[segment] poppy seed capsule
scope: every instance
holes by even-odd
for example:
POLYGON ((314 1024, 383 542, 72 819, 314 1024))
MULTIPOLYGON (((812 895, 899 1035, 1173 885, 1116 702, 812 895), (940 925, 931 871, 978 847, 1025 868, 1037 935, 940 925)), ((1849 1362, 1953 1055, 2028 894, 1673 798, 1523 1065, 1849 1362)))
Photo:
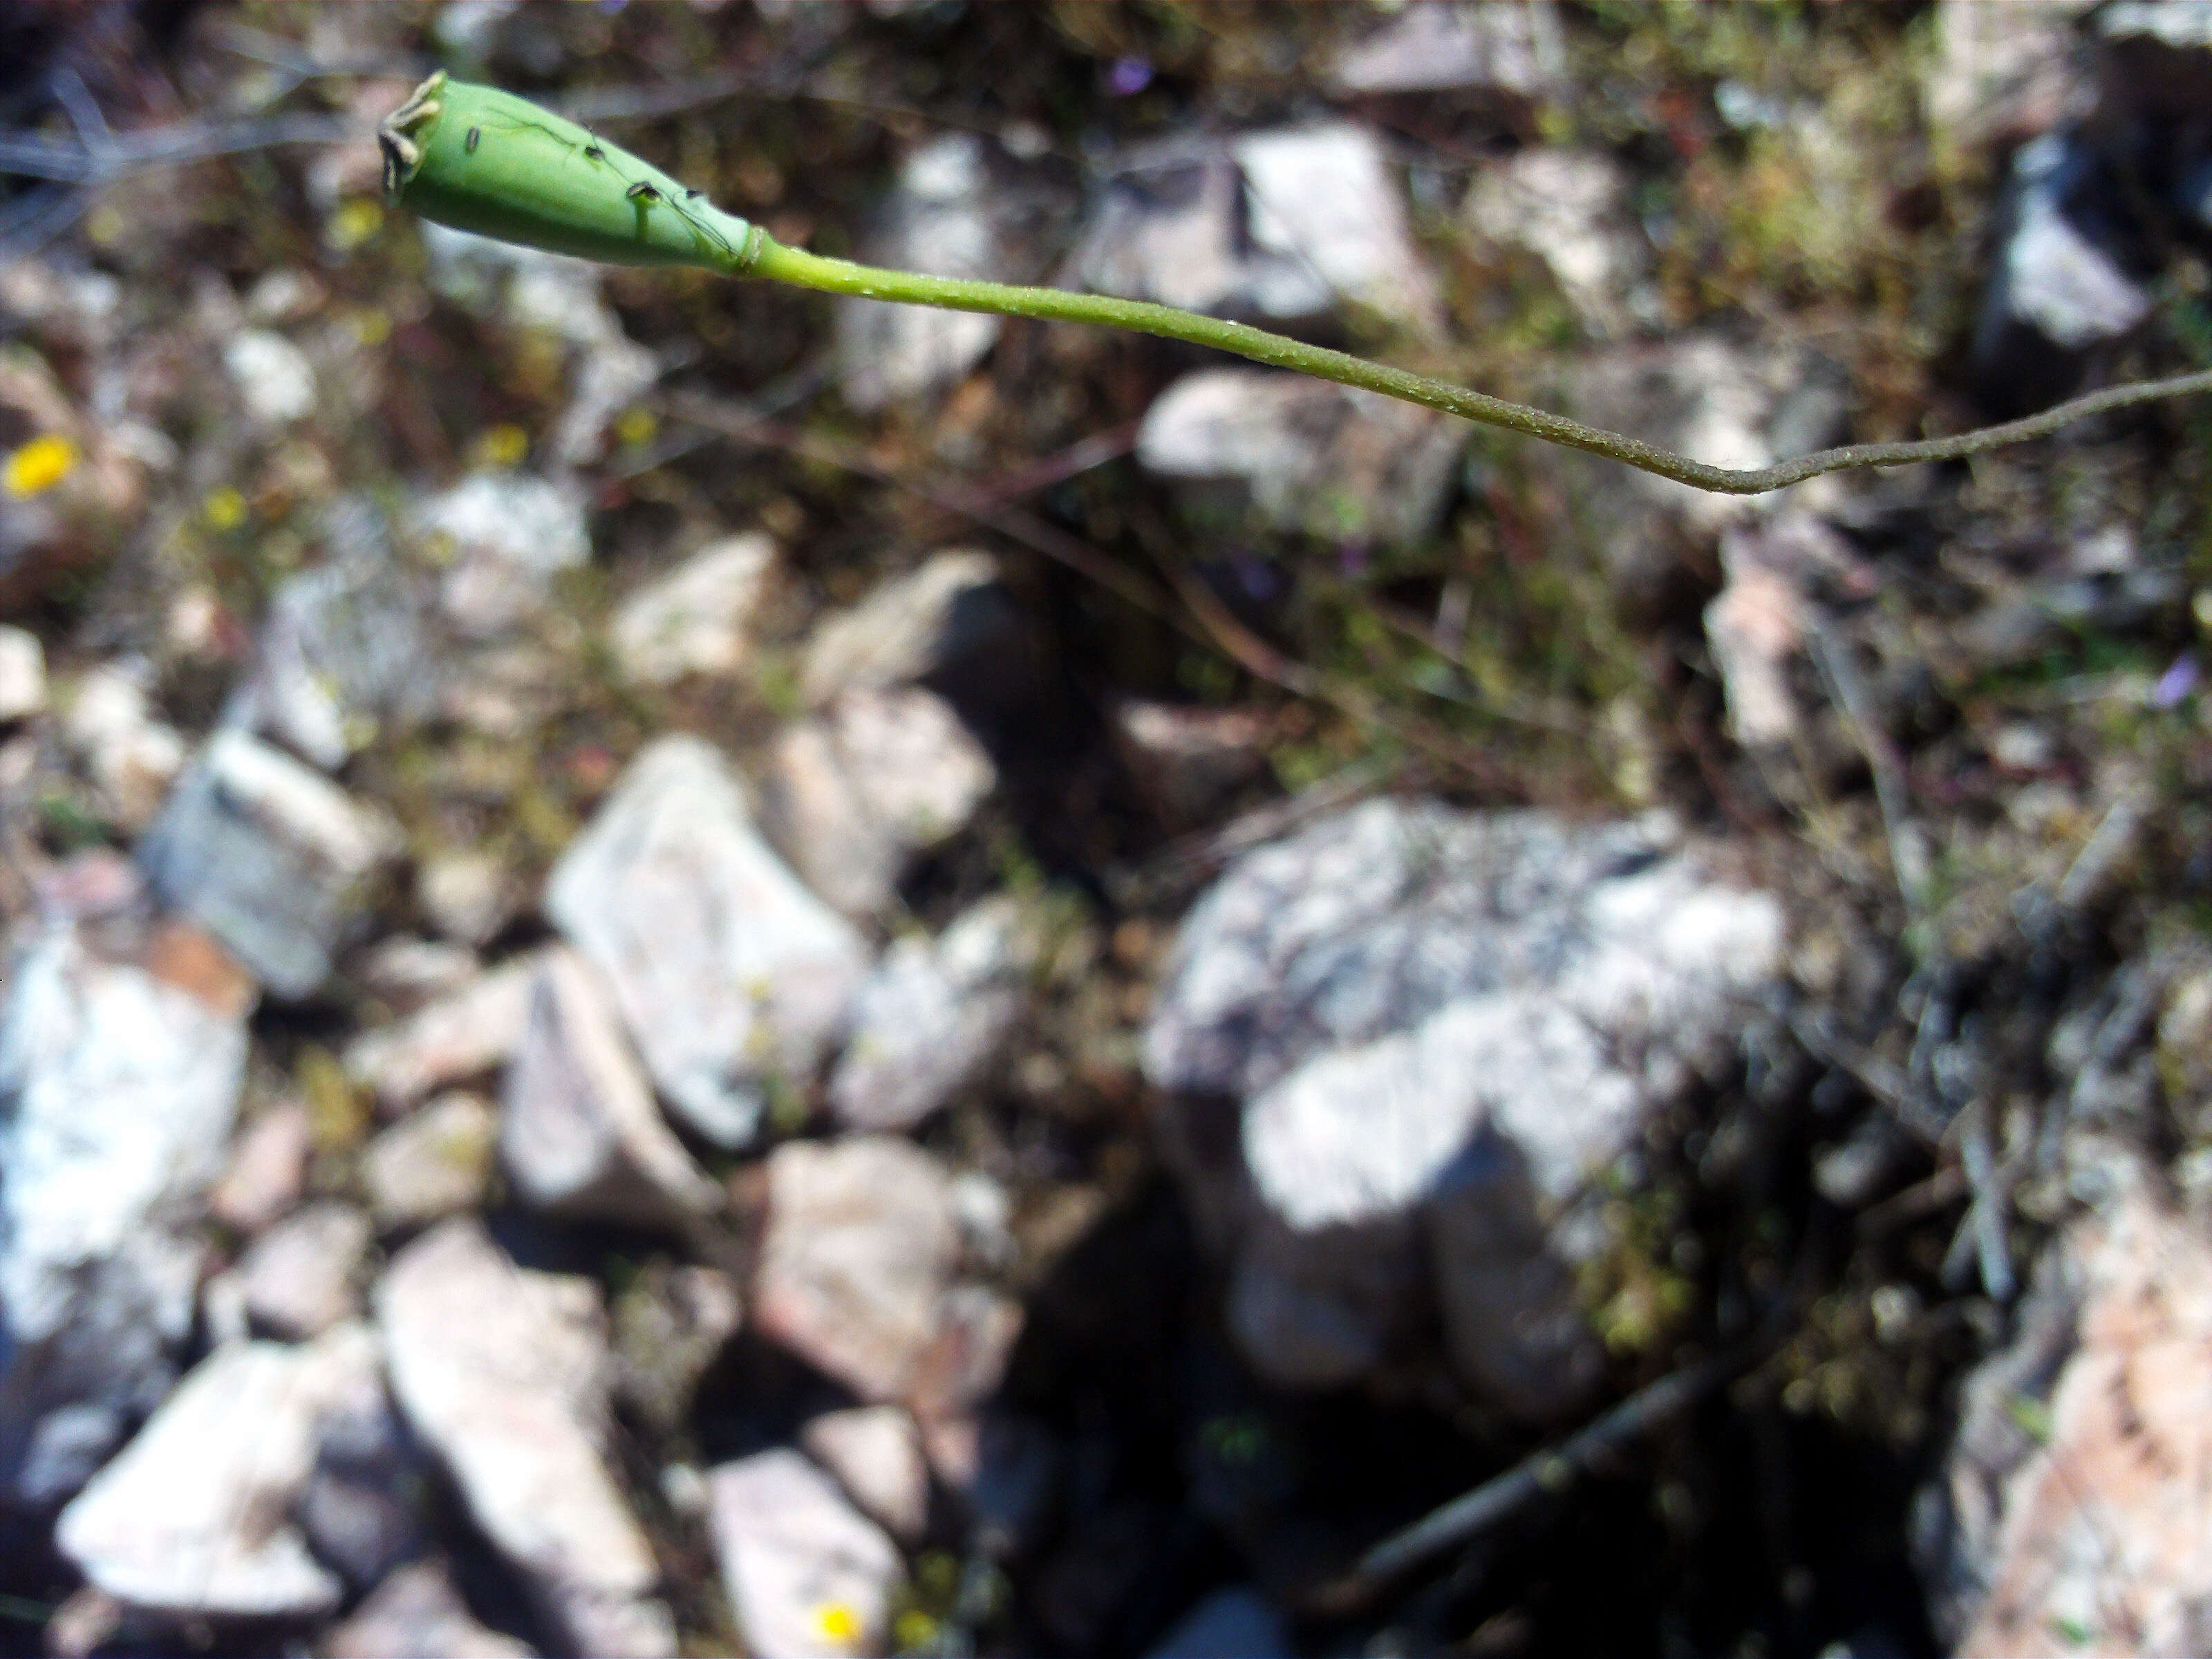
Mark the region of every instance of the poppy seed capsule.
POLYGON ((386 193, 421 216, 450 227, 561 253, 617 264, 696 265, 737 276, 749 271, 766 238, 748 222, 719 210, 653 167, 557 115, 497 88, 451 80, 441 71, 429 77, 379 129, 386 193))

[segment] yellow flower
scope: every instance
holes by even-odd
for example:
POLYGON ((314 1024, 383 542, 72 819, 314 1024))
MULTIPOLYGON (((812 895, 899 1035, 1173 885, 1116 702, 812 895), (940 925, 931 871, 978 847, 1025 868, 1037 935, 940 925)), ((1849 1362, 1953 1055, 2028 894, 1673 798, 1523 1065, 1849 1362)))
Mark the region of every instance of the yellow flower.
POLYGON ((528 434, 520 427, 511 423, 499 423, 487 428, 480 434, 474 447, 476 464, 482 468, 501 470, 519 466, 526 457, 529 446, 528 434))
POLYGON ((246 510, 246 500, 238 490, 229 486, 222 486, 210 493, 203 507, 208 524, 219 532, 236 529, 245 520, 246 510))
POLYGON ((50 433, 33 439, 11 452, 0 471, 0 488, 9 496, 20 499, 36 495, 57 485, 70 473, 78 460, 78 451, 70 439, 50 433))
POLYGON ((841 1644, 850 1644, 858 1641, 862 1634, 862 1623, 859 1613, 851 1605, 842 1601, 831 1601, 822 1605, 815 1611, 813 1621, 818 1634, 825 1640, 841 1644))
POLYGON ((634 405, 622 412, 614 423, 615 434, 621 444, 629 447, 641 447, 654 436, 658 428, 657 418, 652 410, 634 405))

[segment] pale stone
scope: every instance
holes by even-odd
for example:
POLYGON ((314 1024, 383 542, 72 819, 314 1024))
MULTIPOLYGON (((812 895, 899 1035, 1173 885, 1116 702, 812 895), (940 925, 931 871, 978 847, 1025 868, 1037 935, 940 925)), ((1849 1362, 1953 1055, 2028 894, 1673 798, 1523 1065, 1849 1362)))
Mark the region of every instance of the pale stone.
POLYGON ((810 1419, 801 1430, 801 1443, 809 1455, 835 1475, 851 1498, 894 1536, 910 1544, 920 1540, 928 1525, 929 1474, 918 1428, 911 1414, 898 1406, 854 1407, 810 1419))
POLYGON ((696 737, 660 738, 633 761, 591 823, 565 853, 548 882, 544 908, 556 927, 604 975, 659 1090, 692 1128, 720 1146, 740 1146, 752 1136, 771 1087, 804 1086, 843 1018, 851 994, 866 969, 866 951, 854 930, 806 890, 758 836, 738 781, 717 751, 696 737))
POLYGON ((444 1659, 531 1659, 533 1650, 524 1642, 484 1627, 475 1619, 441 1563, 422 1562, 398 1567, 342 1622, 325 1633, 320 1650, 331 1659, 422 1659, 435 1654, 444 1659))
POLYGON ((623 601, 611 624, 611 641, 624 676, 638 684, 665 685, 690 674, 726 678, 738 674, 746 665, 755 618, 776 562, 775 544, 763 533, 738 535, 711 544, 623 601))
POLYGON ((726 1591, 750 1651, 763 1659, 837 1659, 880 1650, 887 1634, 891 1599, 904 1581, 903 1567, 896 1545, 841 1495, 833 1481, 796 1451, 777 1449, 717 1467, 710 1472, 710 1519, 726 1591))
POLYGON ((46 702, 46 681, 43 647, 36 635, 14 626, 0 626, 0 724, 16 722, 44 711, 46 702))
POLYGON ((254 1325, 283 1339, 313 1338, 358 1314, 359 1302, 356 1281, 372 1237, 368 1218, 353 1206, 324 1200, 304 1208, 258 1237, 239 1263, 246 1313, 254 1325))
POLYGON ((522 1576, 543 1615, 577 1651, 651 1658, 676 1651, 668 1610, 649 1595, 659 1576, 649 1545, 604 1461, 607 1425, 605 1317, 592 1282, 517 1268, 473 1219, 453 1219, 422 1236, 395 1255, 374 1297, 395 1395, 413 1425, 449 1468, 477 1526, 522 1576))
POLYGON ((364 1326, 341 1327, 309 1348, 242 1342, 220 1347, 191 1372, 118 1457, 99 1474, 63 1512, 55 1528, 56 1545, 97 1587, 128 1605, 179 1615, 302 1618, 328 1613, 340 1599, 340 1583, 313 1559, 285 1513, 307 1484, 313 1466, 319 1417, 362 1374, 374 1376, 375 1343, 364 1326))
POLYGON ((629 1049, 603 982, 588 963, 572 951, 556 947, 541 954, 528 1026, 505 1074, 500 1134, 501 1157, 514 1193, 526 1203, 560 1214, 641 1226, 677 1227, 721 1207, 722 1190, 702 1173, 661 1117, 649 1086, 629 1049))
POLYGON ((498 1120, 491 1107, 477 1096, 456 1090, 439 1096, 374 1139, 362 1152, 362 1177, 378 1226, 389 1230, 418 1227, 480 1206, 486 1194, 498 1132, 498 1120))
POLYGON ((533 953, 488 970, 397 1023, 356 1037, 343 1051, 342 1063, 349 1079, 373 1090, 386 1111, 401 1110, 434 1090, 487 1074, 504 1063, 521 1040, 527 1022, 537 961, 533 953))
POLYGON ((138 853, 161 896, 199 920, 276 994, 297 1000, 313 992, 329 975, 333 951, 362 912, 366 880, 399 850, 399 831, 386 814, 361 805, 316 772, 241 732, 225 730, 210 740, 138 853))
POLYGON ((171 1355, 189 1336, 202 1252, 195 1225, 204 1194, 218 1172, 235 1115, 247 1049, 242 1006, 222 1012, 137 967, 93 957, 66 925, 38 938, 15 958, 0 1021, 0 1488, 39 1505, 74 1492, 118 1438, 127 1420, 157 1404, 176 1376, 171 1355))

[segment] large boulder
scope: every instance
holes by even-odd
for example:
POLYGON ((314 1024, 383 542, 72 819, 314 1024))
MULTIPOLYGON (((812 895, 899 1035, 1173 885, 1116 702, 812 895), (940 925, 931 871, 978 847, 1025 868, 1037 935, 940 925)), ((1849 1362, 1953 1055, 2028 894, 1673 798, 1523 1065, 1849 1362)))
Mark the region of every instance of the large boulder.
POLYGON ((1729 1046, 1741 998, 1765 985, 1779 967, 1783 917, 1771 896, 1720 882, 1656 821, 1576 825, 1543 813, 1469 814, 1427 803, 1375 800, 1334 815, 1233 864, 1187 918, 1146 1036, 1145 1066, 1170 1098, 1162 1127, 1206 1239, 1233 1258, 1229 1322, 1248 1358, 1271 1382, 1331 1387, 1360 1378, 1419 1324, 1432 1282, 1449 1358, 1470 1386, 1499 1408, 1535 1420, 1571 1410, 1595 1382, 1601 1353, 1573 1297, 1574 1267, 1604 1242, 1590 1222, 1592 1185, 1729 1046))

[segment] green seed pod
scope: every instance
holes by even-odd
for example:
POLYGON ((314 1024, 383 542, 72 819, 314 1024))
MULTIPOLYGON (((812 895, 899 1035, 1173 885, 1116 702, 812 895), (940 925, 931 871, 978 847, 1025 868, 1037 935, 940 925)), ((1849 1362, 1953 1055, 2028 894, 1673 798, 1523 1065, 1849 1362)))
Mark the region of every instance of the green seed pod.
POLYGON ((378 129, 386 194, 423 216, 453 228, 608 264, 697 265, 734 276, 750 271, 765 238, 757 226, 722 211, 659 169, 564 118, 500 89, 450 80, 442 71, 432 76, 378 129))

